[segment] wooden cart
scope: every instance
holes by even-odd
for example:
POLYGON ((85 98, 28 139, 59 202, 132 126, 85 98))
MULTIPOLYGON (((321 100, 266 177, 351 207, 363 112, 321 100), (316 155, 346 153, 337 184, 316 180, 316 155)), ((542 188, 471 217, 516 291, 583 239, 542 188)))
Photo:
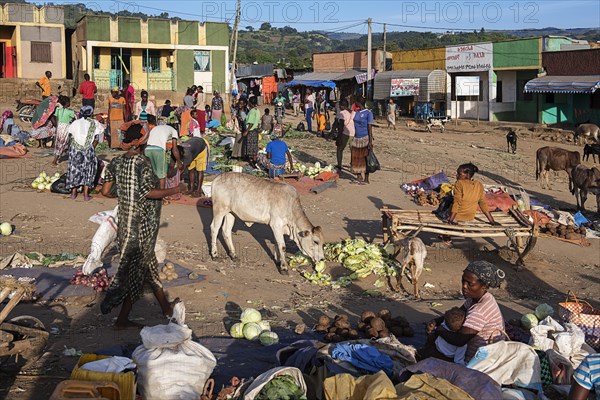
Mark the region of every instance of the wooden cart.
POLYGON ((422 232, 427 232, 455 237, 478 238, 484 238, 507 237, 517 255, 516 266, 523 266, 525 259, 535 247, 539 233, 537 225, 531 224, 525 215, 515 208, 506 213, 502 212, 492 212, 493 219, 501 225, 492 227, 483 213, 477 213, 474 220, 456 225, 449 224, 438 217, 433 211, 411 210, 402 210, 381 208, 384 243, 386 243, 392 238, 394 233, 414 230, 420 227, 422 232))
POLYGON ((30 316, 18 316, 13 318, 8 322, 3 322, 25 295, 30 295, 36 290, 33 284, 16 282, 13 278, 0 278, 0 304, 13 293, 12 297, 8 301, 6 305, 0 310, 0 363, 3 367, 11 361, 14 355, 14 366, 23 369, 30 367, 42 355, 47 343, 49 335, 41 321, 34 317, 30 316))

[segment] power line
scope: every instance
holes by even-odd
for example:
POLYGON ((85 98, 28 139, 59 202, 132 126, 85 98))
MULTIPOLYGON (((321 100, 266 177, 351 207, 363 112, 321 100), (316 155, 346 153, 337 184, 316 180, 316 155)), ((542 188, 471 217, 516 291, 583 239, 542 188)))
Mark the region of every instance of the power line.
POLYGON ((373 22, 373 24, 384 25, 390 26, 407 28, 422 29, 440 30, 449 31, 460 31, 471 32, 475 29, 446 28, 436 27, 417 25, 419 26, 411 25, 396 24, 384 22, 373 22))

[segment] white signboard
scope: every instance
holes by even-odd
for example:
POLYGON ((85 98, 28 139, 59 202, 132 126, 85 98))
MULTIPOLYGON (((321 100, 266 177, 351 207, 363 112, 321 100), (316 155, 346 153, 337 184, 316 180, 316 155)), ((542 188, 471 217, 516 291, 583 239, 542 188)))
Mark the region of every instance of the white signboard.
POLYGON ((488 71, 492 69, 493 57, 493 49, 491 43, 481 43, 479 44, 473 44, 457 46, 452 46, 446 47, 446 69, 448 73, 459 72, 488 71))
POLYGON ((457 76, 455 81, 456 89, 456 96, 479 96, 479 83, 480 79, 479 76, 457 76))

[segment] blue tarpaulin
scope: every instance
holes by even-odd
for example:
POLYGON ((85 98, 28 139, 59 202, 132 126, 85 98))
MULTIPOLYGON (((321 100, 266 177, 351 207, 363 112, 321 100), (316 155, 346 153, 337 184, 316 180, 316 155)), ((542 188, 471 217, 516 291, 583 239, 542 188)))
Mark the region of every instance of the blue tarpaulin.
POLYGON ((319 87, 325 87, 333 89, 337 86, 336 85, 333 81, 325 80, 299 80, 295 79, 285 85, 288 87, 295 86, 319 87))

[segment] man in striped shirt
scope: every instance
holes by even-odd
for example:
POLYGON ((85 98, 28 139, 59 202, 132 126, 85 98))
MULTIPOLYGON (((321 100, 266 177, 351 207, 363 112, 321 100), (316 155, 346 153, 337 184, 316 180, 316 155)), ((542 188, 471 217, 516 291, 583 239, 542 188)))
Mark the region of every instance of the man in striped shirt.
POLYGON ((595 396, 596 400, 600 400, 600 354, 590 354, 584 359, 574 373, 574 379, 569 396, 569 400, 586 400, 591 392, 595 392, 595 396))

